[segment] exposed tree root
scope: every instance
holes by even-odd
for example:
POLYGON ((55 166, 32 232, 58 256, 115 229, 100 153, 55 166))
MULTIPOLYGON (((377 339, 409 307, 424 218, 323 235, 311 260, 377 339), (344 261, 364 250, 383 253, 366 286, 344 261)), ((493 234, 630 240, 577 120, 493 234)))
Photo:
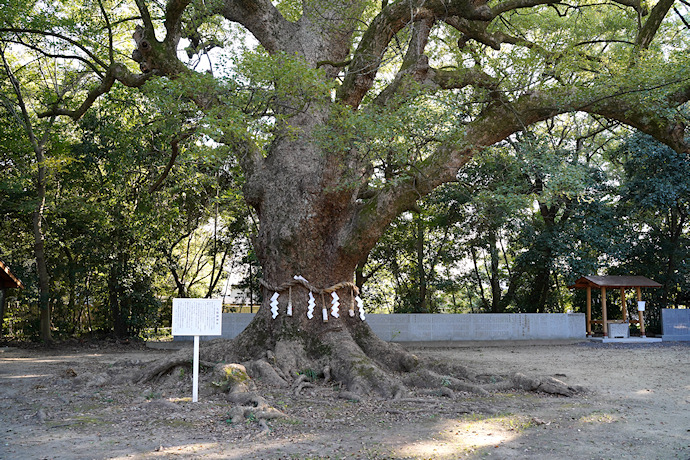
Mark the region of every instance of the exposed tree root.
POLYGON ((557 395, 567 396, 571 396, 583 391, 582 387, 568 385, 562 381, 551 377, 539 378, 529 377, 521 373, 515 373, 502 381, 485 386, 492 391, 507 391, 515 389, 538 392, 557 395))
MULTIPOLYGON (((288 388, 296 395, 314 386, 314 381, 318 379, 324 384, 333 382, 339 385, 344 398, 355 400, 371 394, 388 399, 402 398, 409 388, 417 388, 422 394, 435 395, 453 398, 457 391, 485 396, 491 392, 517 390, 541 392, 556 395, 571 396, 584 390, 580 387, 572 386, 552 377, 537 378, 518 373, 508 376, 478 377, 462 366, 451 366, 433 361, 421 363, 415 356, 395 344, 378 345, 375 359, 370 357, 343 332, 331 334, 324 342, 331 346, 331 355, 314 359, 308 357, 300 343, 295 341, 281 341, 276 344, 275 351, 268 351, 260 358, 243 362, 241 366, 247 376, 246 380, 254 379, 269 387, 288 388), (380 349, 389 347, 388 353, 380 349)), ((135 375, 134 382, 155 381, 179 366, 191 367, 190 350, 183 350, 169 358, 155 364, 135 375)), ((201 363, 202 367, 213 368, 213 363, 206 361, 201 363)), ((227 344, 216 343, 210 346, 227 348, 227 344)), ((225 371, 216 369, 216 380, 225 371)), ((217 352, 210 349, 206 355, 217 356, 217 352)))
POLYGON ((362 397, 362 395, 348 391, 340 391, 338 395, 338 398, 347 400, 357 402, 361 401, 362 397))
MULTIPOLYGON (((393 363, 388 356, 388 362, 372 359, 358 344, 354 342, 347 331, 339 331, 328 335, 324 341, 332 350, 329 362, 332 377, 337 381, 342 383, 346 391, 358 394, 375 394, 384 398, 393 398, 405 389, 397 373, 401 370, 398 359, 393 363)), ((406 352, 402 353, 395 347, 390 346, 390 354, 398 358, 404 354, 410 357, 407 361, 417 361, 412 355, 406 352)), ((384 357, 383 351, 378 355, 373 355, 380 359, 384 357)))
MULTIPOLYGON (((180 367, 191 368, 192 366, 192 356, 187 350, 183 350, 164 360, 158 361, 152 366, 144 369, 133 376, 132 381, 135 383, 140 383, 156 381, 158 379, 169 373, 176 368, 180 367)), ((199 361, 200 368, 213 368, 215 364, 208 361, 199 361)))
POLYGON ((307 381, 311 378, 305 374, 301 374, 293 383, 291 389, 295 396, 299 396, 302 390, 306 388, 314 388, 315 385, 307 381))
MULTIPOLYGON (((518 373, 507 376, 480 376, 464 367, 433 360, 422 361, 398 345, 384 342, 371 334, 352 335, 346 330, 334 328, 319 338, 318 348, 311 347, 297 338, 277 340, 272 347, 246 359, 247 354, 233 348, 234 342, 218 341, 203 344, 202 353, 206 361, 201 364, 204 369, 213 369, 211 382, 217 391, 227 393, 227 400, 232 406, 229 413, 232 424, 249 420, 256 421, 264 432, 269 429, 266 421, 285 416, 282 412, 272 407, 259 393, 261 388, 286 388, 296 397, 302 397, 308 389, 312 391, 319 386, 328 385, 338 390, 334 397, 355 401, 373 397, 409 403, 431 404, 440 402, 437 398, 459 399, 469 394, 485 396, 495 392, 516 391, 531 391, 569 397, 584 390, 580 387, 572 386, 552 377, 537 378, 518 373)), ((191 363, 191 350, 185 349, 165 360, 154 363, 133 376, 136 382, 156 381, 179 366, 189 367, 191 363)), ((210 373, 205 372, 202 379, 208 382, 210 373)))
POLYGON ((452 375, 446 374, 445 375, 439 374, 425 367, 422 367, 415 372, 408 375, 405 379, 405 383, 409 386, 428 389, 432 388, 435 389, 446 388, 452 391, 459 391, 477 394, 484 396, 490 394, 487 390, 476 384, 468 381, 462 380, 452 375))
POLYGON ((433 389, 422 389, 418 390, 419 394, 431 396, 440 396, 452 399, 454 399, 456 396, 455 392, 451 389, 442 385, 441 387, 433 389))
POLYGON ((245 419, 266 420, 281 418, 285 416, 282 412, 270 406, 264 398, 254 393, 234 392, 228 394, 228 401, 236 405, 230 409, 229 414, 232 423, 242 423, 245 419))

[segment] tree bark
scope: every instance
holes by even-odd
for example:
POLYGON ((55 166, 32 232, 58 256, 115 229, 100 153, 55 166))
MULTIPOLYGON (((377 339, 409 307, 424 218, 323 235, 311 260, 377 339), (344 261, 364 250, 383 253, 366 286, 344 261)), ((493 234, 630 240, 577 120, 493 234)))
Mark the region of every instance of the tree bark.
POLYGON ((424 255, 425 241, 425 228, 421 216, 417 215, 417 232, 416 245, 417 264, 418 280, 418 302, 416 310, 421 313, 429 313, 429 307, 427 297, 427 273, 424 265, 425 261, 424 255))
POLYGON ((479 288, 482 304, 482 308, 486 308, 488 305, 484 290, 483 285, 478 267, 476 251, 475 247, 471 245, 470 252, 472 257, 474 272, 476 279, 477 284, 479 288))
POLYGON ((251 203, 259 215, 260 226, 254 242, 257 255, 263 269, 264 282, 262 304, 252 323, 236 338, 233 348, 245 359, 258 359, 267 353, 275 355, 285 374, 291 375, 300 370, 300 363, 319 363, 330 368, 333 378, 343 382, 349 390, 359 392, 373 391, 390 398, 402 387, 397 379, 387 372, 412 367, 410 355, 397 347, 380 340, 360 317, 355 301, 354 276, 357 265, 374 245, 375 240, 360 243, 358 252, 349 250, 352 233, 352 223, 360 208, 356 199, 357 189, 339 186, 350 165, 342 165, 343 158, 336 153, 322 151, 311 139, 314 129, 327 122, 328 111, 318 108, 307 113, 297 115, 290 120, 291 128, 299 130, 300 136, 278 136, 270 149, 264 165, 251 179, 249 186, 261 191, 251 203), (321 291, 340 284, 334 291, 339 298, 339 311, 333 309, 331 292, 321 291), (285 287, 296 275, 306 279, 311 290, 303 284, 285 287), (276 291, 278 295, 278 315, 273 319, 270 302, 276 291), (315 302, 312 319, 308 318, 310 292, 315 302), (292 306, 292 317, 287 314, 288 300, 292 306))
POLYGON ((49 279, 45 253, 45 246, 42 226, 42 222, 45 205, 45 166, 39 166, 37 191, 39 204, 33 214, 34 253, 36 258, 36 263, 39 285, 40 334, 41 341, 52 342, 51 325, 51 315, 49 279))
POLYGON ((494 313, 501 313, 502 311, 501 307, 502 305, 501 299, 502 293, 500 285, 499 266, 499 257, 497 245, 497 235, 494 230, 490 230, 488 236, 491 272, 490 276, 491 292, 492 296, 491 311, 494 313))
POLYGON ((128 334, 129 302, 125 295, 122 283, 122 278, 125 273, 127 261, 127 255, 122 253, 118 253, 116 259, 110 269, 108 280, 108 291, 111 319, 113 327, 113 333, 118 337, 126 337, 128 334))

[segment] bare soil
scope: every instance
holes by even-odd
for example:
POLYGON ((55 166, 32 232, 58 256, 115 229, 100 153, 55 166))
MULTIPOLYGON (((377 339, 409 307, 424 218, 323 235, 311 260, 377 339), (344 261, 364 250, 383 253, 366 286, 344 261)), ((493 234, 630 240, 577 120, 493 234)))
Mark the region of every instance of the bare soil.
POLYGON ((412 348, 415 355, 459 363, 490 376, 520 372, 533 376, 551 376, 589 390, 571 397, 518 392, 494 393, 487 397, 456 392, 452 397, 418 393, 401 400, 363 399, 359 401, 340 399, 337 386, 317 381, 298 395, 287 389, 258 388, 271 405, 285 413, 285 417, 269 421, 267 429, 251 418, 235 425, 229 419, 230 404, 225 394, 213 392, 208 375, 202 377, 199 403, 191 403, 191 374, 180 369, 155 384, 137 385, 130 382, 132 373, 146 363, 170 355, 170 351, 149 349, 138 345, 90 344, 65 344, 55 349, 8 347, 0 348, 0 459, 113 459, 196 458, 219 459, 445 459, 468 458, 518 459, 690 459, 690 343, 631 345, 580 343, 513 343, 460 344, 451 348, 412 348))

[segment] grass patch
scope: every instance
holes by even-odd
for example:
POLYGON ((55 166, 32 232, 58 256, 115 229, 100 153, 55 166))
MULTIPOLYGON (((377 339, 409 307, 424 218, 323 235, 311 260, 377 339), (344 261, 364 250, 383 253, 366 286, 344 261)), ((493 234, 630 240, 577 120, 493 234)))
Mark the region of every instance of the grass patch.
POLYGON ((579 420, 579 422, 584 424, 595 423, 613 423, 618 421, 618 417, 612 414, 604 412, 595 411, 587 415, 583 416, 579 420))
POLYGON ((76 427, 97 426, 112 425, 112 423, 96 417, 90 416, 75 416, 67 419, 51 421, 46 421, 45 425, 49 428, 70 427, 76 427))

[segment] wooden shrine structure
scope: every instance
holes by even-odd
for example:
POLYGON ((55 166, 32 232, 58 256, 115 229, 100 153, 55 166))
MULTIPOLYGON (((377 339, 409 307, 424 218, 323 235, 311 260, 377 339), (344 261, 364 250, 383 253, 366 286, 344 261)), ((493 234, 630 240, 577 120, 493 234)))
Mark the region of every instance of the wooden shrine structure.
POLYGON ((3 337, 3 322, 7 297, 6 293, 8 289, 24 288, 23 283, 13 274, 5 263, 0 260, 0 337, 3 337))
POLYGON ((586 289, 586 327, 587 337, 592 337, 592 324, 602 324, 604 338, 608 337, 609 324, 614 323, 638 323, 640 328, 640 333, 641 337, 646 338, 644 322, 644 318, 645 302, 642 301, 641 288, 645 287, 658 288, 663 285, 643 276, 585 276, 577 280, 574 285, 570 286, 571 289, 586 289), (620 289, 621 297, 622 320, 608 320, 607 315, 606 293, 607 289, 620 289), (629 319, 626 304, 625 289, 635 289, 638 303, 638 319, 629 319), (592 320, 591 309, 591 291, 593 287, 601 290, 602 320, 592 320))
POLYGON ((3 290, 13 288, 24 288, 24 286, 20 280, 10 271, 9 267, 0 260, 0 290, 3 290))

